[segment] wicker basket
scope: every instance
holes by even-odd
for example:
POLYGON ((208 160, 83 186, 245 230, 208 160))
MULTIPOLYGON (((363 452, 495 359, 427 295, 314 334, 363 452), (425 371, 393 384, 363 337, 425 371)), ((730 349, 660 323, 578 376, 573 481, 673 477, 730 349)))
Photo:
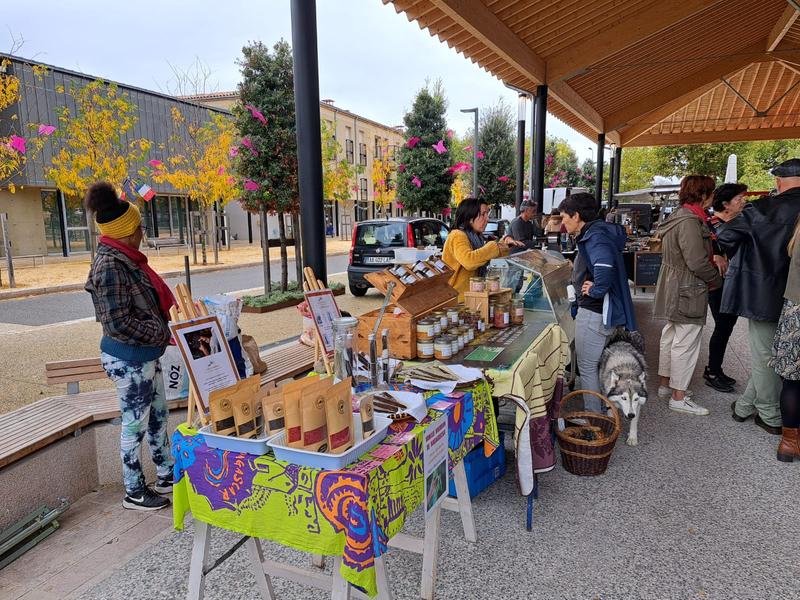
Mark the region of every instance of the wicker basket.
POLYGON ((590 476, 599 475, 605 472, 621 429, 619 413, 616 407, 604 396, 596 392, 585 390, 577 390, 563 396, 559 404, 558 417, 567 420, 583 419, 590 427, 597 428, 604 434, 604 439, 589 441, 570 436, 557 428, 557 435, 564 468, 569 472, 581 476, 590 476), (613 418, 597 413, 583 410, 579 411, 568 411, 565 406, 568 401, 584 394, 590 395, 600 398, 611 410, 613 418))

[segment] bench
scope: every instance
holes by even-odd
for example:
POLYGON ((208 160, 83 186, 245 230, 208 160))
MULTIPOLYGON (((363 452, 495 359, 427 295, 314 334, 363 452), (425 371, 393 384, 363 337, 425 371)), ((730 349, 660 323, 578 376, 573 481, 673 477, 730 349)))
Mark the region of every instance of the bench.
MULTIPOLYGON (((67 384, 67 394, 46 398, 6 414, 0 415, 0 469, 13 463, 30 454, 71 434, 77 435, 82 428, 91 424, 111 420, 120 416, 119 402, 115 388, 80 393, 79 382, 107 378, 98 357, 86 359, 46 363, 45 369, 48 385, 67 384)), ((301 344, 297 338, 265 348, 260 354, 269 367, 262 377, 262 385, 298 376, 313 368, 314 349, 301 344)), ((169 410, 187 407, 187 398, 168 401, 169 410)))
POLYGON ((160 250, 163 248, 177 248, 184 247, 185 243, 181 242, 179 238, 171 237, 160 238, 147 238, 147 246, 156 249, 157 253, 160 257, 160 250))

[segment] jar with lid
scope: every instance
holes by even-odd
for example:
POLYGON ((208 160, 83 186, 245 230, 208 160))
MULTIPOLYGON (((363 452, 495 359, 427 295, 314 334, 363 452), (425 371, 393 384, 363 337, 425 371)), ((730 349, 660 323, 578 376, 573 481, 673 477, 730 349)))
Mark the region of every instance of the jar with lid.
POLYGON ((423 359, 429 359, 434 357, 435 350, 434 349, 434 342, 433 338, 422 341, 417 339, 417 357, 423 359))
POLYGON ((482 292, 485 290, 486 284, 484 277, 470 277, 470 292, 482 292))
POLYGON ((448 308, 447 311, 447 315, 450 325, 457 325, 459 320, 459 312, 457 308, 448 308))
POLYGON ((505 302, 501 303, 496 303, 493 324, 495 328, 508 328, 510 321, 510 304, 505 302))
POLYGON ((422 319, 417 322, 416 329, 417 342, 424 341, 433 340, 435 328, 433 319, 422 319))
POLYGON ((467 327, 465 328, 467 335, 467 343, 468 343, 474 340, 475 336, 475 330, 471 327, 467 327))
POLYGON ((441 311, 436 311, 433 315, 434 317, 439 319, 441 331, 444 332, 449 326, 449 321, 447 311, 443 310, 439 310, 441 311))
POLYGON ((451 334, 453 333, 448 333, 447 337, 451 344, 451 351, 453 356, 459 352, 458 336, 451 334))
POLYGON ((441 323, 439 319, 435 317, 429 317, 427 320, 431 321, 433 325, 434 331, 434 337, 438 337, 442 332, 442 330, 441 323))
POLYGON ((459 346, 462 351, 465 346, 466 346, 467 340, 467 336, 466 329, 463 327, 459 327, 459 346))
POLYGON ((488 313, 487 326, 493 326, 495 314, 496 305, 496 301, 490 301, 488 309, 488 313))
POLYGON ((520 296, 512 298, 511 303, 511 323, 514 325, 520 325, 524 323, 524 299, 520 296))
POLYGON ((500 291, 500 280, 499 276, 486 276, 486 291, 490 292, 496 292, 500 291))
POLYGON ((341 381, 354 374, 353 361, 356 350, 355 345, 357 337, 357 333, 358 319, 354 317, 341 317, 334 319, 332 324, 333 328, 334 346, 334 361, 333 365, 335 378, 341 381))
POLYGON ((453 354, 451 340, 446 336, 440 336, 434 340, 434 355, 437 360, 447 360, 451 358, 453 354))

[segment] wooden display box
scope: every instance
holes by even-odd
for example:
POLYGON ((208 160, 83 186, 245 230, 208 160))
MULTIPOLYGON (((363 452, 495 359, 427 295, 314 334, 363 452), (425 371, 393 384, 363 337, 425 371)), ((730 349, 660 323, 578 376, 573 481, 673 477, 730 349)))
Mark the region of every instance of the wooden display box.
POLYGON ((464 292, 464 299, 465 305, 469 310, 479 312, 484 321, 489 326, 493 325, 488 322, 489 306, 490 301, 493 300, 496 302, 510 302, 512 295, 512 290, 509 288, 503 288, 496 292, 472 292, 468 291, 464 292))
POLYGON ((457 297, 458 293, 449 285, 449 280, 453 274, 452 270, 448 269, 444 272, 412 284, 404 284, 395 276, 387 270, 366 274, 365 278, 384 295, 390 282, 394 282, 395 286, 390 301, 415 317, 430 311, 432 306, 439 306, 452 297, 457 297))

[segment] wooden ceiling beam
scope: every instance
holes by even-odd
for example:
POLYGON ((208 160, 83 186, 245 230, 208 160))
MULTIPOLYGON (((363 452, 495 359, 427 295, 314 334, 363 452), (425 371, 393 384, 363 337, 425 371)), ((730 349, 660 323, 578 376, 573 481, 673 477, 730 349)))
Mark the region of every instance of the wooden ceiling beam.
POLYGON ((623 50, 646 38, 656 34, 681 21, 719 2, 721 0, 684 0, 680 3, 668 2, 655 2, 645 9, 629 17, 624 16, 618 19, 615 24, 589 36, 548 58, 547 63, 547 78, 550 83, 569 78, 587 67, 623 50))
POLYGON ((650 134, 637 137, 633 142, 623 143, 624 147, 658 146, 673 145, 715 143, 743 141, 764 141, 782 139, 800 139, 800 126, 790 127, 745 129, 664 134, 650 134))
POLYGON ((792 5, 788 5, 768 35, 766 45, 766 51, 774 51, 788 32, 790 30, 800 14, 792 5))

